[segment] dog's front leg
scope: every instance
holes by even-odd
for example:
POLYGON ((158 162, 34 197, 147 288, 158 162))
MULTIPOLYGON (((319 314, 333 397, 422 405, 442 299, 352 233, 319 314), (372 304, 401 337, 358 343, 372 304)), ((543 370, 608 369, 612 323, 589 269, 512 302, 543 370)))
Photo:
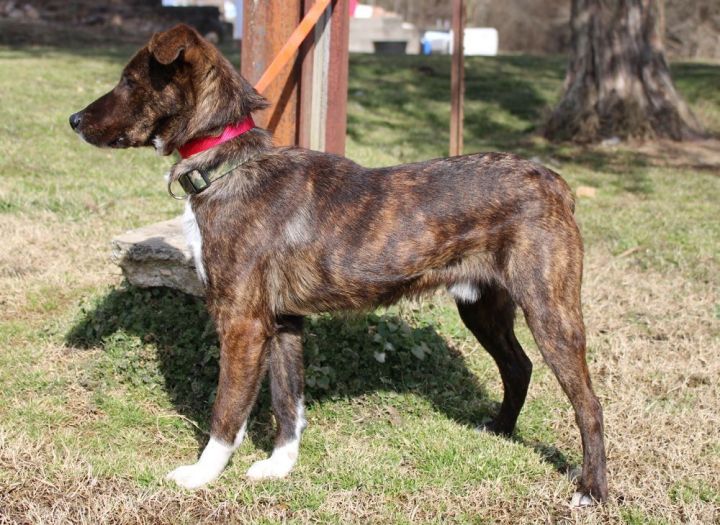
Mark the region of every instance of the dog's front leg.
POLYGON ((278 330, 271 343, 269 352, 270 382, 273 411, 277 426, 275 445, 272 455, 268 458, 254 463, 247 472, 247 477, 254 480, 285 477, 292 469, 298 459, 300 436, 306 425, 304 417, 303 396, 304 379, 302 341, 302 317, 285 316, 278 320, 278 330))
POLYGON ((221 343, 219 380, 217 394, 213 408, 210 440, 196 463, 179 467, 168 474, 167 478, 188 489, 198 488, 217 479, 228 462, 234 450, 238 448, 244 437, 248 417, 254 403, 267 366, 267 357, 268 341, 271 334, 265 323, 258 319, 242 318, 228 321, 218 320, 218 327, 221 343))

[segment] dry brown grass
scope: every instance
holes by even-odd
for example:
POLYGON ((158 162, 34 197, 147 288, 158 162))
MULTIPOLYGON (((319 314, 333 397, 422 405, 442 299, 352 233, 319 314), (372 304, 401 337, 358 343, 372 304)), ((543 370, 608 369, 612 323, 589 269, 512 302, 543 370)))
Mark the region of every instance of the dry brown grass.
POLYGON ((588 257, 587 280, 585 284, 585 308, 587 325, 590 329, 589 345, 593 352, 595 385, 601 396, 605 411, 611 486, 611 490, 624 506, 652 509, 652 514, 672 522, 712 523, 720 519, 719 501, 672 501, 672 494, 682 485, 720 487, 720 457, 719 450, 720 409, 718 322, 712 316, 719 299, 716 288, 689 281, 678 275, 669 275, 635 268, 631 258, 613 258, 590 252, 588 257))
POLYGON ((4 306, 0 312, 0 320, 41 320, 55 312, 59 312, 86 290, 116 281, 120 271, 108 263, 108 228, 90 221, 84 222, 65 222, 59 229, 56 216, 47 211, 33 216, 3 215, 3 248, 0 252, 0 303, 4 306))
POLYGON ((101 478, 93 474, 93 468, 79 453, 68 450, 55 450, 49 443, 17 436, 2 432, 0 436, 0 469, 3 473, 3 492, 0 496, 0 524, 63 524, 68 523, 94 525, 101 523, 165 523, 169 524, 188 523, 221 523, 238 520, 281 519, 288 516, 287 510, 262 501, 249 505, 219 505, 212 501, 211 492, 205 491, 189 494, 169 491, 143 490, 129 480, 101 478))
MULTIPOLYGON (((56 448, 50 438, 32 438, 6 428, 0 435, 0 523, 204 523, 290 520, 310 524, 325 512, 342 522, 386 523, 390 507, 409 522, 486 520, 499 523, 624 523, 632 510, 671 523, 717 523, 720 516, 717 499, 706 501, 694 495, 703 485, 716 492, 720 486, 720 415, 718 324, 712 312, 719 299, 716 289, 691 282, 685 278, 636 268, 631 256, 617 258, 591 249, 587 257, 585 307, 595 384, 605 408, 612 501, 602 508, 571 511, 564 500, 571 482, 555 475, 534 484, 531 491, 512 494, 506 480, 487 480, 461 491, 433 488, 396 496, 357 490, 333 490, 316 511, 292 510, 278 498, 266 497, 253 502, 219 501, 212 489, 188 495, 168 487, 141 488, 131 479, 98 476, 79 451, 56 448), (682 487, 691 487, 685 496, 682 487)), ((552 376, 541 373, 534 381, 530 399, 557 397, 557 408, 549 423, 559 438, 555 445, 562 450, 577 450, 579 445, 572 417, 552 376)), ((88 424, 90 392, 79 387, 68 392, 68 411, 77 424, 88 424)), ((74 356, 59 348, 44 353, 50 362, 38 363, 38 367, 72 367, 74 356)))

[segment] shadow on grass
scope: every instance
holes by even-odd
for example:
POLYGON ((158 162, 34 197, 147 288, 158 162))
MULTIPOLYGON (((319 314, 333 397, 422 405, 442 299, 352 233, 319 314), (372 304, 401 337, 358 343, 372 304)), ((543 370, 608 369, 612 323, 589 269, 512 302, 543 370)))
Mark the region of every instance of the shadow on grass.
MULTIPOLYGON (((585 146, 569 143, 550 143, 533 134, 553 103, 552 87, 556 86, 559 94, 565 69, 564 60, 557 57, 500 56, 489 58, 473 58, 466 63, 465 132, 466 152, 494 150, 511 151, 557 169, 561 173, 584 168, 577 183, 643 196, 652 194, 655 189, 649 169, 658 164, 651 154, 620 144, 585 146)), ((368 149, 392 153, 399 163, 447 155, 450 98, 448 57, 387 57, 354 55, 349 62, 351 67, 348 114, 348 135, 354 143, 368 149)), ((713 87, 712 81, 720 72, 720 66, 679 65, 682 73, 688 75, 688 89, 704 94, 713 87)), ((704 171, 714 170, 716 166, 701 166, 704 171)), ((681 167, 698 170, 697 164, 681 167)))
POLYGON ((654 187, 652 179, 649 175, 650 161, 649 156, 638 151, 586 147, 563 144, 553 144, 547 143, 536 148, 534 153, 541 158, 579 165, 591 172, 578 177, 578 183, 599 187, 609 186, 618 191, 642 195, 648 195, 654 193, 654 187))
MULTIPOLYGON (((716 108, 720 101, 720 94, 716 86, 720 83, 720 65, 716 63, 683 62, 681 63, 673 63, 671 67, 674 81, 676 82, 686 100, 691 103, 698 102, 712 103, 716 108)), ((715 133, 719 132, 716 128, 715 133)))
MULTIPOLYGON (((349 99, 351 105, 348 115, 348 134, 357 144, 386 148, 393 145, 410 145, 426 155, 437 156, 446 154, 445 145, 448 139, 450 98, 450 58, 441 56, 433 57, 403 56, 399 57, 365 56, 351 56, 349 99), (381 135, 376 132, 381 128, 387 131, 381 135)), ((563 73, 553 61, 516 57, 496 57, 491 59, 468 61, 466 78, 465 135, 469 142, 488 139, 502 147, 514 144, 537 124, 547 103, 539 91, 534 80, 535 75, 552 76, 563 73)))
MULTIPOLYGON (((436 409, 461 424, 476 427, 497 407, 467 367, 462 355, 448 346, 445 340, 430 326, 412 327, 395 315, 365 314, 346 318, 325 315, 307 319, 305 328, 306 400, 309 405, 325 400, 354 397, 376 391, 415 392, 429 400, 436 409), (378 362, 379 353, 384 352, 385 363, 378 362)), ((218 369, 218 343, 213 325, 201 299, 170 289, 139 289, 131 287, 112 291, 91 309, 87 310, 66 336, 67 344, 83 348, 101 347, 107 351, 112 346, 110 359, 123 363, 110 363, 96 373, 113 375, 109 379, 140 386, 153 384, 167 391, 178 412, 198 422, 202 428, 208 428, 211 404, 215 393, 218 369), (143 344, 117 344, 117 333, 122 333, 121 341, 140 340, 143 344), (149 355, 158 362, 154 363, 141 362, 149 355)), ((271 449, 273 434, 269 394, 264 386, 248 431, 256 444, 271 449)), ((206 437, 198 430, 197 438, 203 445, 206 437)))
MULTIPOLYGON (((316 316, 306 319, 304 334, 304 346, 306 385, 305 393, 307 406, 329 400, 352 398, 379 391, 414 392, 430 401, 434 409, 462 425, 474 428, 489 420, 499 407, 499 402, 490 398, 486 390, 468 368, 462 355, 454 349, 430 326, 411 326, 396 315, 370 313, 347 317, 316 316), (384 352, 384 362, 380 363, 376 356, 384 352)), ((66 343, 79 348, 103 348, 108 359, 116 362, 97 368, 95 382, 118 381, 143 388, 152 383, 166 391, 178 412, 198 423, 196 438, 200 447, 205 446, 217 381, 219 348, 215 330, 202 299, 168 288, 141 289, 129 287, 113 290, 91 308, 83 311, 81 317, 66 336, 66 343), (133 336, 143 344, 128 344, 133 336)), ((274 434, 269 391, 266 380, 250 419, 248 433, 255 444, 267 451, 272 450, 274 434)), ((514 436, 513 440, 534 450, 560 473, 569 473, 574 466, 559 449, 551 445, 514 436)))

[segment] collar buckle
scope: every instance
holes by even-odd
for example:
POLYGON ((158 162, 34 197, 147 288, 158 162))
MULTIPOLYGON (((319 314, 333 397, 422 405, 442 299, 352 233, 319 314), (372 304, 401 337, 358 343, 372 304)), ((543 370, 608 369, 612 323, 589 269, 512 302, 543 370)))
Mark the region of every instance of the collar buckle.
POLYGON ((174 181, 172 180, 168 180, 167 190, 171 197, 177 200, 185 200, 191 195, 195 195, 200 193, 208 188, 212 181, 205 171, 198 169, 194 169, 181 175, 176 179, 186 195, 178 195, 173 192, 172 186, 174 181))
POLYGON ((167 189, 170 196, 177 200, 186 200, 192 195, 196 195, 204 191, 210 187, 211 183, 220 179, 231 173, 240 166, 243 162, 230 163, 226 162, 219 166, 209 170, 209 175, 207 170, 195 168, 183 173, 175 179, 168 179, 167 189), (185 195, 179 195, 174 193, 172 187, 175 181, 179 183, 185 195))
POLYGON ((178 181, 185 192, 189 195, 199 194, 210 186, 211 181, 206 172, 198 169, 194 169, 181 175, 178 179, 178 181))

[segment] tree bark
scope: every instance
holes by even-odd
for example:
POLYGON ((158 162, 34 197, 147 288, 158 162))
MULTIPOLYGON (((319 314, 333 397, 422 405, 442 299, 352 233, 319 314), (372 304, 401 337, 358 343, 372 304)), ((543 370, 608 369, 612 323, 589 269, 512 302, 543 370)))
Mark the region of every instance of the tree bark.
POLYGON ((571 26, 572 36, 572 49, 566 77, 563 97, 547 122, 544 130, 546 137, 552 140, 569 140, 585 143, 612 137, 626 138, 669 138, 677 141, 703 137, 702 127, 674 87, 663 48, 664 16, 662 0, 572 0, 571 26))

